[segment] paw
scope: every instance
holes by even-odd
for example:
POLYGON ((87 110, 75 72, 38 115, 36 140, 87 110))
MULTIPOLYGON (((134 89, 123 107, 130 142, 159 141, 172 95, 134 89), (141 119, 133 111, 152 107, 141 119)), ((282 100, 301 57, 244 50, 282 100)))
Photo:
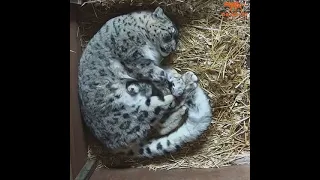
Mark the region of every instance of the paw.
POLYGON ((182 106, 178 111, 182 118, 183 114, 184 116, 188 108, 186 106, 182 106))
POLYGON ((160 68, 155 68, 157 69, 154 69, 150 75, 151 76, 153 81, 160 82, 165 82, 167 80, 166 76, 166 72, 160 68))
POLYGON ((139 87, 134 84, 132 84, 128 86, 127 89, 127 90, 130 95, 134 95, 138 93, 139 91, 139 87))
POLYGON ((186 86, 185 83, 182 78, 176 78, 172 80, 171 82, 172 84, 171 89, 170 89, 172 94, 177 97, 181 96, 184 92, 186 86))
POLYGON ((184 86, 186 86, 185 89, 185 93, 189 93, 193 91, 197 88, 198 84, 198 79, 196 75, 192 72, 189 71, 187 72, 186 73, 182 75, 182 78, 186 85, 184 86))
POLYGON ((176 101, 174 96, 172 95, 166 95, 165 97, 164 95, 164 100, 167 107, 165 108, 169 109, 174 108, 176 105, 176 101))
POLYGON ((183 106, 176 111, 171 114, 167 119, 163 119, 158 122, 160 122, 156 129, 160 135, 165 135, 171 132, 182 124, 184 120, 183 118, 186 113, 187 109, 187 107, 185 106, 183 106))
POLYGON ((180 121, 178 120, 182 119, 182 117, 186 114, 188 107, 187 106, 184 106, 180 107, 177 111, 173 112, 175 113, 176 121, 180 121))
POLYGON ((170 69, 167 74, 168 78, 167 76, 168 81, 172 84, 171 89, 170 89, 172 94, 177 97, 181 96, 183 94, 185 87, 185 82, 183 80, 181 75, 173 69, 170 69))

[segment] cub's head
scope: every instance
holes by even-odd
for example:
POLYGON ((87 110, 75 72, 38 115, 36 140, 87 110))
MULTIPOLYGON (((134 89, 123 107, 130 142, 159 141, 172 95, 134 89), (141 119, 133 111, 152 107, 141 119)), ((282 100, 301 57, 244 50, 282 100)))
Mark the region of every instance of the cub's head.
POLYGON ((159 7, 158 7, 152 12, 151 17, 151 21, 148 23, 147 27, 150 33, 150 37, 156 47, 162 56, 165 57, 169 55, 170 53, 176 49, 178 41, 178 30, 177 28, 171 20, 164 14, 163 10, 159 7))

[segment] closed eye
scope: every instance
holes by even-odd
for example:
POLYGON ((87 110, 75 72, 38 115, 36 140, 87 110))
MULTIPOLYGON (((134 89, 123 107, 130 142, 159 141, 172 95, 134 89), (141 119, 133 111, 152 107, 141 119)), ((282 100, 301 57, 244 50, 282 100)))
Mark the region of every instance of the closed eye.
POLYGON ((168 34, 163 37, 163 41, 166 43, 171 41, 171 37, 172 39, 171 35, 168 34))

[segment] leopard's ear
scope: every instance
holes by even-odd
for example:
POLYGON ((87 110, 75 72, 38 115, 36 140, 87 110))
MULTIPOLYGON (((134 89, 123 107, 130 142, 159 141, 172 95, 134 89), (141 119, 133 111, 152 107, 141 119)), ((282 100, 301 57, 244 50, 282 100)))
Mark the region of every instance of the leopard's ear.
POLYGON ((157 7, 152 14, 154 18, 156 18, 163 19, 165 16, 162 8, 161 7, 157 7))

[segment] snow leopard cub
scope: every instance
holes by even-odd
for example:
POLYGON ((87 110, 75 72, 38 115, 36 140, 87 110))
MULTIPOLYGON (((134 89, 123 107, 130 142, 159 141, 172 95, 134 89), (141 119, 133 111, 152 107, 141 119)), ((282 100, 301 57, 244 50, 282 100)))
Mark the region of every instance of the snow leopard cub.
MULTIPOLYGON (((89 127, 94 136, 109 149, 114 150, 127 148, 134 144, 144 141, 152 125, 157 123, 165 114, 170 112, 177 106, 175 96, 184 96, 186 86, 186 82, 193 87, 196 83, 192 81, 193 76, 189 76, 183 80, 183 77, 172 73, 170 69, 166 70, 158 66, 162 59, 167 56, 176 49, 178 32, 177 29, 170 19, 164 14, 162 9, 158 7, 154 12, 144 11, 136 12, 116 17, 107 21, 89 42, 82 55, 79 66, 78 79, 79 95, 81 103, 81 110, 85 124, 89 127), (173 84, 170 93, 166 95, 160 90, 155 94, 153 90, 142 92, 131 88, 128 82, 139 82, 145 80, 167 88, 169 83, 173 84)), ((194 132, 191 139, 204 130, 203 129, 192 129, 194 132)), ((145 147, 147 154, 139 152, 141 156, 151 157, 147 146, 145 147)), ((176 110, 181 113, 187 109, 183 107, 176 110)), ((132 149, 127 153, 130 154, 137 150, 132 149)), ((178 147, 178 141, 174 147, 178 147)), ((171 148, 172 151, 178 148, 171 148)), ((206 105, 206 101, 202 104, 206 105)))

